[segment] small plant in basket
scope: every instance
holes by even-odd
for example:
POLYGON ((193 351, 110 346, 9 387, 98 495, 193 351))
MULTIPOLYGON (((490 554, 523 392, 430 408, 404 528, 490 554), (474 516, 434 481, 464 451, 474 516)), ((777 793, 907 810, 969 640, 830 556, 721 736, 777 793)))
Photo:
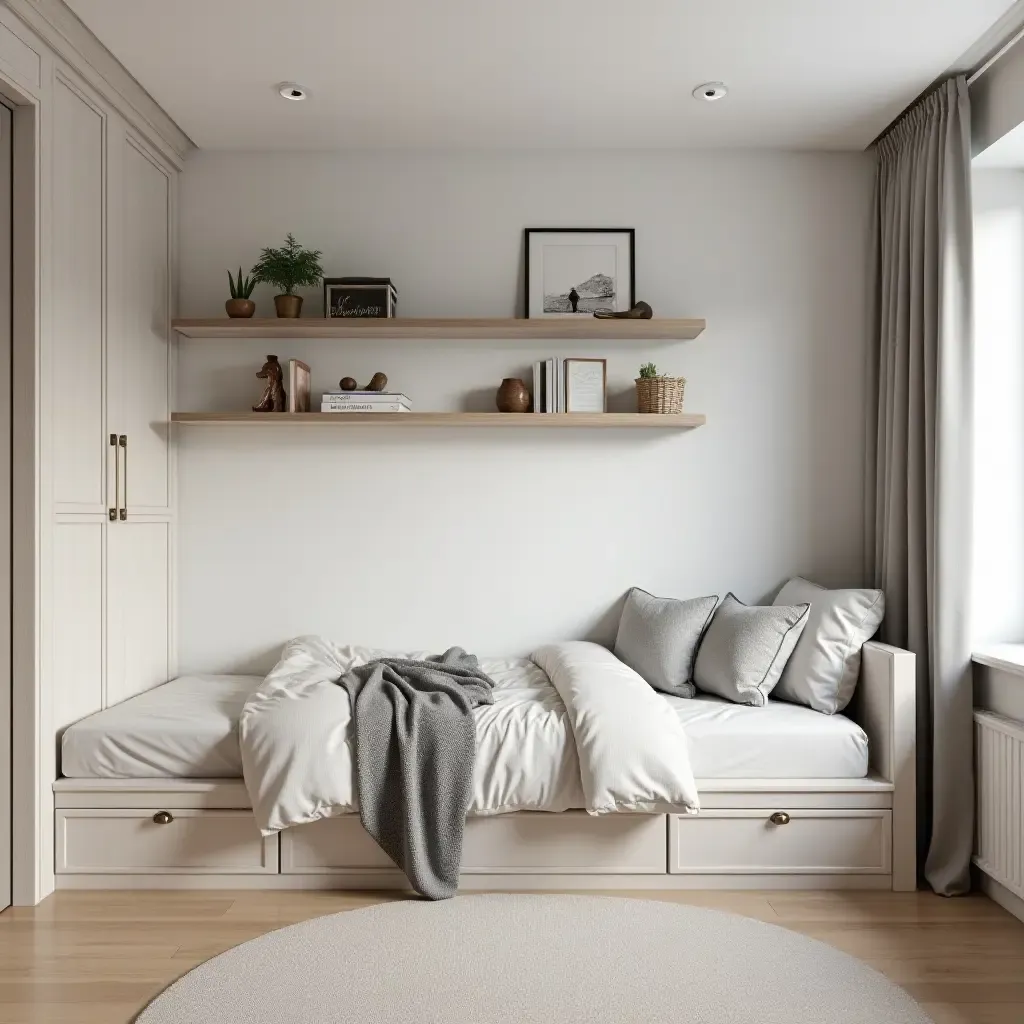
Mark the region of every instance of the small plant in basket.
POLYGON ((250 297, 257 282, 255 277, 243 276, 241 267, 239 267, 237 279, 228 271, 230 293, 231 297, 225 305, 229 318, 247 318, 252 317, 255 310, 255 304, 250 297))
POLYGON ((655 364, 650 362, 642 365, 639 370, 639 375, 635 380, 639 413, 657 413, 676 414, 681 412, 686 380, 681 377, 672 377, 659 373, 655 364))

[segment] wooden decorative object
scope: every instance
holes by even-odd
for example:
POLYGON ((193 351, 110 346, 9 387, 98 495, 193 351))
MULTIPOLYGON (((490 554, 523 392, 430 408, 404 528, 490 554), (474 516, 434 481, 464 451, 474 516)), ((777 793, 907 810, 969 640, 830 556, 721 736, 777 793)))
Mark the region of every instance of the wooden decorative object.
POLYGON ((346 376, 339 381, 339 388, 344 391, 355 391, 358 386, 356 379, 346 376))
POLYGON ((628 310, 616 312, 608 310, 599 310, 594 312, 594 317, 600 319, 617 319, 644 320, 653 318, 653 310, 651 306, 644 301, 638 302, 628 310))
POLYGON ((257 374, 257 378, 267 380, 267 384, 259 404, 253 407, 253 412, 284 412, 286 408, 286 394, 283 385, 283 370, 276 355, 268 355, 265 363, 262 368, 257 374))
POLYGON ((300 360, 290 359, 289 366, 288 411, 292 413, 310 411, 311 372, 309 366, 300 360))
POLYGON ((373 376, 370 381, 363 390, 381 392, 386 388, 388 380, 387 376, 383 372, 377 371, 373 376))
POLYGON ((500 413, 527 413, 530 408, 530 394, 523 380, 518 378, 504 378, 496 393, 496 404, 500 413))

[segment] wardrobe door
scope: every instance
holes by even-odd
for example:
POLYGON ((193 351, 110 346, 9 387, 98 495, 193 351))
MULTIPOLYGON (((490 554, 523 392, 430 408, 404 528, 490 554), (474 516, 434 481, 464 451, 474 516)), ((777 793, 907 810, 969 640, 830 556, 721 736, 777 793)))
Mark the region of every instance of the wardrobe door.
POLYGON ((109 526, 107 546, 108 585, 107 676, 107 704, 112 705, 167 681, 171 672, 169 623, 170 619, 170 522, 130 520, 109 526))
POLYGON ((52 340, 42 370, 49 376, 48 402, 41 407, 46 418, 53 514, 50 617, 53 726, 58 730, 104 707, 104 543, 113 497, 113 457, 106 420, 107 380, 106 226, 107 116, 98 99, 70 72, 55 73, 52 110, 52 340))
POLYGON ((107 629, 106 699, 108 706, 167 681, 172 670, 172 532, 173 486, 169 431, 172 371, 170 335, 172 204, 172 175, 121 122, 111 143, 110 210, 108 225, 112 235, 110 300, 112 309, 108 376, 108 424, 117 441, 117 510, 106 531, 107 629))

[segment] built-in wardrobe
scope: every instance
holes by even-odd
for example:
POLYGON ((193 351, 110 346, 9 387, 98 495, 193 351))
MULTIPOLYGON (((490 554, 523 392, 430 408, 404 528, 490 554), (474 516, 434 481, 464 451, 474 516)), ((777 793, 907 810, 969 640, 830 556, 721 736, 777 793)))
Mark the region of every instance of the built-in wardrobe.
POLYGON ((172 667, 174 464, 169 433, 174 358, 170 333, 176 173, 125 122, 70 73, 57 72, 53 87, 53 283, 50 423, 53 593, 51 662, 56 729, 168 679, 172 667))

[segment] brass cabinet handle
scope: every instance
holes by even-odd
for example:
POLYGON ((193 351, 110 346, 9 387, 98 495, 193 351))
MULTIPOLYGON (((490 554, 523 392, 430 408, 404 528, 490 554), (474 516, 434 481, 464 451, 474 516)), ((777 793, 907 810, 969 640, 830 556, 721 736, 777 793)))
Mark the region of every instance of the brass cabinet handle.
POLYGON ((121 434, 118 438, 118 443, 121 450, 123 450, 124 463, 123 480, 123 501, 120 510, 119 517, 121 521, 127 521, 127 460, 128 456, 127 449, 127 435, 121 434))
POLYGON ((115 485, 114 489, 115 503, 115 507, 108 508, 108 516, 110 521, 117 521, 120 516, 119 502, 120 494, 120 462, 118 444, 118 436, 112 432, 109 436, 109 443, 114 448, 115 466, 115 485))
POLYGON ((160 810, 153 815, 153 822, 159 825, 163 825, 170 824, 174 819, 172 814, 166 810, 160 810))
POLYGON ((791 819, 790 814, 780 811, 774 813, 770 816, 769 820, 773 825, 782 826, 790 823, 791 819))

